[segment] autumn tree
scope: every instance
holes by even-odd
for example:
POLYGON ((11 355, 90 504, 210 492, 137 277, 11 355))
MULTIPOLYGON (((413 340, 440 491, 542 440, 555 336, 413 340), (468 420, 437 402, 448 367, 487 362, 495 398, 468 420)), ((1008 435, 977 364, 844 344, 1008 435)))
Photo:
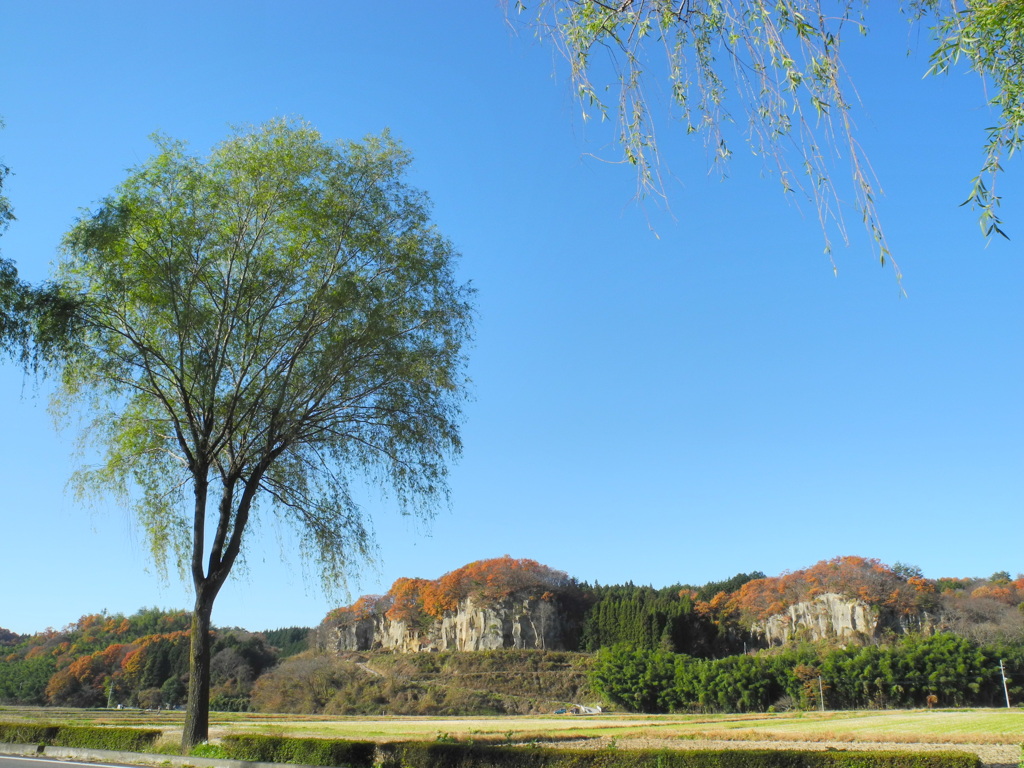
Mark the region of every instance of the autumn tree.
MULTIPOLYGON (((849 166, 852 200, 883 264, 890 256, 876 206, 878 187, 857 137, 851 110, 857 93, 841 49, 845 39, 869 34, 866 0, 685 0, 540 0, 534 3, 506 0, 504 4, 554 45, 567 61, 585 117, 595 115, 613 122, 622 160, 638 170, 639 194, 663 194, 652 104, 661 106, 653 94, 664 94, 681 131, 702 136, 714 166, 723 167, 733 153, 736 141, 729 124, 746 126, 741 138, 787 192, 801 191, 815 202, 828 253, 834 228, 846 239, 842 213, 844 196, 832 170, 840 156, 849 166)), ((1010 0, 910 0, 881 6, 890 14, 927 28, 932 37, 928 74, 939 75, 961 66, 980 74, 994 116, 985 133, 979 173, 970 183, 966 202, 978 210, 984 235, 1002 234, 996 183, 1004 161, 1024 144, 1024 4, 1010 0)))
POLYGON ((107 703, 112 689, 122 675, 121 664, 130 650, 129 646, 121 644, 113 644, 102 650, 78 658, 65 668, 53 675, 46 688, 48 704, 60 706, 90 707, 101 706, 107 703))
POLYGON ((388 488, 402 511, 428 516, 445 497, 447 465, 458 453, 465 345, 471 330, 470 290, 455 279, 455 249, 431 224, 427 197, 403 181, 410 154, 387 134, 330 145, 309 125, 279 120, 237 131, 204 158, 191 155, 184 143, 157 136, 157 152, 66 234, 58 278, 73 287, 85 305, 83 338, 62 366, 61 405, 86 405, 85 438, 95 440, 103 461, 76 474, 79 489, 130 496, 159 566, 175 560, 190 576, 195 591, 184 746, 207 738, 211 656, 211 608, 262 514, 271 513, 293 525, 328 587, 342 578, 350 564, 369 554, 369 532, 350 492, 350 480, 359 476, 388 488))
POLYGON ((778 577, 768 577, 747 582, 733 595, 727 596, 729 607, 739 612, 747 624, 781 613, 793 604, 810 600, 827 593, 837 593, 872 605, 883 606, 901 614, 910 614, 935 605, 935 584, 916 575, 908 578, 875 559, 852 556, 841 556, 819 562, 807 568, 784 574, 778 577))
POLYGON ((396 580, 385 596, 365 596, 352 605, 335 611, 327 618, 340 619, 361 619, 370 614, 384 613, 388 619, 415 624, 442 618, 446 612, 456 611, 462 601, 472 597, 487 602, 504 600, 514 594, 527 594, 543 600, 551 600, 568 589, 573 583, 566 573, 556 570, 530 559, 517 559, 507 555, 498 558, 476 561, 449 572, 434 580, 402 577, 396 580))
POLYGON ((187 671, 190 639, 188 630, 170 633, 149 635, 140 639, 125 656, 122 666, 125 683, 131 691, 137 693, 145 689, 158 688, 170 677, 183 677, 187 671))

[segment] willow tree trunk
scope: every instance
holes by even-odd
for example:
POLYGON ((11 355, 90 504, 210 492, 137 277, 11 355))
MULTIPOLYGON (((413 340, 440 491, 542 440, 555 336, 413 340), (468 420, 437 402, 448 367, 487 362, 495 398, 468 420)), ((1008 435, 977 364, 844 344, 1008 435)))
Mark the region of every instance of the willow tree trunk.
POLYGON ((209 591, 197 585, 195 602, 190 631, 189 680, 185 719, 182 740, 182 748, 185 753, 194 746, 207 740, 209 726, 211 617, 214 597, 209 591))

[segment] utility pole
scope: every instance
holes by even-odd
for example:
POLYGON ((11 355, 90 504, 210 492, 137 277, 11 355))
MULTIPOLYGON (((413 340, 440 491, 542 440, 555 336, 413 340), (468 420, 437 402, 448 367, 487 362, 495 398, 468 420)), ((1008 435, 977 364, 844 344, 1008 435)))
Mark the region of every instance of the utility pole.
POLYGON ((820 709, 821 713, 825 711, 824 697, 823 690, 822 678, 819 674, 818 678, 819 688, 820 709))
POLYGON ((1000 668, 1006 703, 1006 707, 1009 708, 1011 707, 1007 684, 1007 679, 1005 673, 1004 665, 1004 661, 1000 658, 1000 668))

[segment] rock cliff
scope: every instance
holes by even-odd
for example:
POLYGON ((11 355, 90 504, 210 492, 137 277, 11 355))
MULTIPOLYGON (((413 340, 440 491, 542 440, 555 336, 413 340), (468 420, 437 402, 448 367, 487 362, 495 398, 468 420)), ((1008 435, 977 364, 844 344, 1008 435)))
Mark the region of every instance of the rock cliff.
POLYGON ((566 650, 569 625, 557 602, 546 600, 529 593, 512 594, 503 600, 484 603, 472 597, 462 600, 456 610, 446 612, 441 619, 412 624, 402 621, 394 621, 377 612, 362 616, 345 615, 325 620, 316 633, 316 645, 323 650, 337 652, 382 650, 406 653, 425 651, 472 651, 514 648, 527 649, 566 650))
POLYGON ((869 605, 862 601, 834 593, 824 593, 812 600, 794 604, 784 611, 754 625, 753 631, 769 645, 782 645, 797 633, 812 641, 829 639, 866 642, 876 640, 889 633, 900 634, 910 631, 926 631, 931 628, 934 619, 927 613, 900 615, 883 607, 869 605))

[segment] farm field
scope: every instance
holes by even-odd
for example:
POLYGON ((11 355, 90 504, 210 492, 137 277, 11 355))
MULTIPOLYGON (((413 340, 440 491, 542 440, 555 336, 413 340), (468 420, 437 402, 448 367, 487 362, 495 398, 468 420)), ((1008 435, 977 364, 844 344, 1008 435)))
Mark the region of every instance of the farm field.
MULTIPOLYGON (((903 742, 1020 744, 1024 739, 1024 709, 989 709, 853 711, 731 715, 639 715, 608 713, 592 716, 406 717, 401 716, 369 717, 243 713, 210 713, 213 738, 229 733, 268 732, 280 735, 391 741, 433 739, 440 735, 461 739, 500 737, 509 740, 537 738, 554 740, 598 738, 678 740, 702 739, 859 742, 864 741, 903 742)), ((182 712, 155 711, 17 707, 0 707, 0 721, 20 720, 158 727, 172 730, 181 726, 182 712)))
MULTIPOLYGON (((729 747, 909 749, 968 749, 979 754, 987 767, 1018 766, 1024 734, 1024 709, 990 709, 851 711, 732 715, 637 715, 610 713, 590 716, 412 717, 353 717, 244 713, 211 713, 211 740, 230 733, 264 733, 273 735, 387 741, 453 739, 495 743, 555 743, 587 748, 690 748, 729 747)), ((56 708, 0 707, 0 722, 31 721, 163 728, 168 739, 179 738, 183 716, 180 711, 146 712, 138 710, 81 710, 56 708)))

